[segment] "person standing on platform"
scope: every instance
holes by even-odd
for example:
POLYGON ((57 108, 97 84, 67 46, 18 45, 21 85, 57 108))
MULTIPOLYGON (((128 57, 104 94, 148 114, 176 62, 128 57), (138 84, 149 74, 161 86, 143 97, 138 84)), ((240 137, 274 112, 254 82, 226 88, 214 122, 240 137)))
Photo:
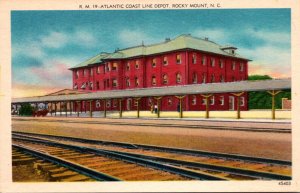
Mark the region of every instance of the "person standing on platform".
POLYGON ((154 108, 155 113, 156 115, 158 111, 158 107, 155 103, 154 108))

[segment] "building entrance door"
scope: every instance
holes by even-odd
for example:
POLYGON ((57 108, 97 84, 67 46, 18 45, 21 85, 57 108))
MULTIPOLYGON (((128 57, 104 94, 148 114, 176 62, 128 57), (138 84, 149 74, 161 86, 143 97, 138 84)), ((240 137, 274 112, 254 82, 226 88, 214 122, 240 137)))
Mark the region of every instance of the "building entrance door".
POLYGON ((234 110, 234 96, 229 96, 229 110, 234 110))
POLYGON ((132 99, 127 99, 127 110, 131 110, 132 99))

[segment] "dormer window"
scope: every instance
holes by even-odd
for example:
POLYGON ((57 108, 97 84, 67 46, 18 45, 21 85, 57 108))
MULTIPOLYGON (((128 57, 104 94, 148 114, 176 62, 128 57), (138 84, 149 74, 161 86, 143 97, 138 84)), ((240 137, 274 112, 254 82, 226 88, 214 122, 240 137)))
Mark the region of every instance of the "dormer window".
POLYGON ((237 48, 236 47, 227 45, 228 46, 225 46, 221 47, 221 49, 229 54, 234 55, 236 54, 235 51, 237 48))

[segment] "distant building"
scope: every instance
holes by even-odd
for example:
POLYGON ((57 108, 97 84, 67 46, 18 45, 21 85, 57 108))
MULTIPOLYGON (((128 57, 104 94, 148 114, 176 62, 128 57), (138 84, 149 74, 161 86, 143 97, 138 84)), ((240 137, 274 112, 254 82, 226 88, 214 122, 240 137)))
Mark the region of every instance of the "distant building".
MULTIPOLYGON (((134 47, 123 49, 118 49, 113 53, 102 53, 94 57, 71 68, 73 75, 73 89, 81 91, 85 91, 98 92, 112 90, 139 89, 153 87, 180 86, 191 84, 204 84, 211 83, 240 81, 247 80, 248 76, 248 63, 249 59, 243 57, 236 53, 237 48, 232 46, 221 46, 211 41, 207 38, 203 39, 197 38, 190 35, 181 35, 173 39, 167 38, 164 42, 151 45, 141 45, 134 47)), ((232 110, 236 109, 236 96, 226 93, 216 94, 209 101, 211 110, 232 110)), ((205 110, 205 99, 199 95, 190 95, 184 98, 183 110, 205 110)), ((161 105, 161 110, 176 110, 178 105, 178 99, 174 96, 164 96, 161 105)), ((141 109, 148 110, 151 106, 155 104, 155 100, 151 97, 141 99, 141 109)), ((127 98, 123 100, 124 110, 134 110, 136 107, 133 98, 127 98)), ((117 99, 113 99, 107 102, 107 110, 119 110, 119 105, 117 99)), ((241 110, 247 110, 247 92, 241 96, 240 101, 241 110)), ((103 105, 98 101, 94 101, 93 110, 103 110, 103 105)))

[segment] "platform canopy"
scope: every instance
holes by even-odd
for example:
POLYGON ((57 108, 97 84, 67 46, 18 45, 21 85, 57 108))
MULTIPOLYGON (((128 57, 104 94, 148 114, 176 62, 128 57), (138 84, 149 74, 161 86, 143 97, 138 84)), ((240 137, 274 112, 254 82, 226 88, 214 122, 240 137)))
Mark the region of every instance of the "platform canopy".
POLYGON ((103 91, 80 94, 63 95, 49 96, 27 97, 23 98, 13 98, 12 103, 40 102, 68 101, 87 100, 110 99, 140 97, 163 96, 168 96, 194 94, 202 94, 231 93, 240 92, 259 91, 280 90, 291 89, 291 79, 274 79, 270 80, 244 81, 235 82, 217 83, 198 84, 175 86, 134 89, 119 90, 103 91))

